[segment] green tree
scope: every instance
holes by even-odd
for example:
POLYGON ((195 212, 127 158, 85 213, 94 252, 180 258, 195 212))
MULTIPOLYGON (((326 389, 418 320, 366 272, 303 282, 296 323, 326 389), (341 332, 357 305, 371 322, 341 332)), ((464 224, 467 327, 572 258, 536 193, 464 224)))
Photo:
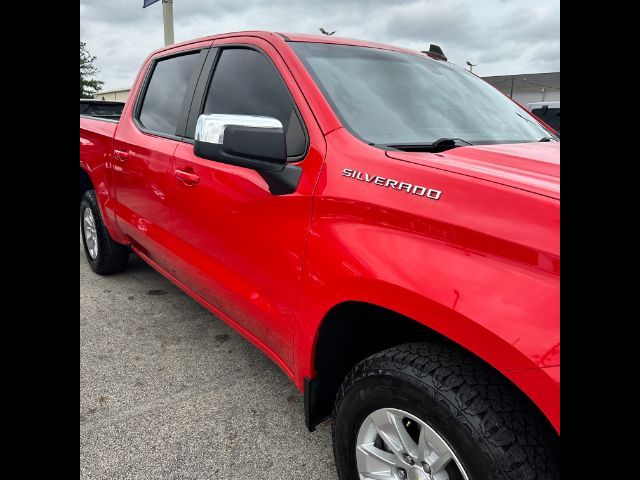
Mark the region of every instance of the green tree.
POLYGON ((93 98, 94 94, 101 90, 101 86, 105 83, 94 78, 93 77, 100 71, 92 64, 96 57, 91 55, 88 51, 84 42, 80 42, 80 98, 93 98))

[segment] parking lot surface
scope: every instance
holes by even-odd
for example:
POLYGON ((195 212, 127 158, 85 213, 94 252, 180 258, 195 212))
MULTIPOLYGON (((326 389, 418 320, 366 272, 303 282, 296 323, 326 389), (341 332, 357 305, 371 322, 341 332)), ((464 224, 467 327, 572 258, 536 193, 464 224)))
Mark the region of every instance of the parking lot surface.
POLYGON ((279 479, 336 480, 329 422, 325 422, 312 434, 304 426, 303 398, 283 372, 256 348, 133 254, 127 271, 113 276, 101 277, 90 271, 81 245, 80 274, 80 461, 81 479, 279 479))

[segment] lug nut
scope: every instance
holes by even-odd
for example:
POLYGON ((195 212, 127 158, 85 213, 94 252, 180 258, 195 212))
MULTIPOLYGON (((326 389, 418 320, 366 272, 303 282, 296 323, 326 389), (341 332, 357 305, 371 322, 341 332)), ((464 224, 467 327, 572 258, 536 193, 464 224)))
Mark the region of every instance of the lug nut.
POLYGON ((425 462, 422 462, 422 466, 424 471, 426 474, 430 474, 431 473, 431 469, 429 465, 425 462))
POLYGON ((415 461, 414 460, 410 455, 406 454, 405 453, 404 458, 405 462, 409 464, 410 465, 414 465, 415 461))
POLYGON ((408 478, 407 477, 407 474, 405 470, 400 468, 397 473, 398 473, 399 478, 404 479, 408 478))

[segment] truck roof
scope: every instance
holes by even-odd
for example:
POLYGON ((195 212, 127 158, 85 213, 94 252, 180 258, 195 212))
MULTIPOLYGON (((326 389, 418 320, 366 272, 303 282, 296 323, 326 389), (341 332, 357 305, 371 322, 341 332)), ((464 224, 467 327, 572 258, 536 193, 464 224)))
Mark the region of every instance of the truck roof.
POLYGON ((416 54, 418 51, 381 43, 333 36, 298 33, 284 33, 268 31, 258 31, 249 30, 217 34, 201 37, 170 45, 153 51, 151 55, 166 51, 198 42, 234 37, 248 36, 257 37, 268 41, 276 39, 278 41, 307 42, 359 46, 389 50, 416 54))

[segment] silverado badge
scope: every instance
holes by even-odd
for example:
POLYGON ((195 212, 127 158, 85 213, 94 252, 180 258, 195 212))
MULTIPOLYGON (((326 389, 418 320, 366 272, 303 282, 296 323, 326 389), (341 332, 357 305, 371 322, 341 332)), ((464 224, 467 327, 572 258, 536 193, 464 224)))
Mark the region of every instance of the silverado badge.
POLYGON ((411 194, 428 198, 434 200, 439 200, 442 193, 441 191, 417 185, 375 175, 371 175, 355 170, 344 168, 342 174, 343 176, 384 187, 404 191, 411 194))

